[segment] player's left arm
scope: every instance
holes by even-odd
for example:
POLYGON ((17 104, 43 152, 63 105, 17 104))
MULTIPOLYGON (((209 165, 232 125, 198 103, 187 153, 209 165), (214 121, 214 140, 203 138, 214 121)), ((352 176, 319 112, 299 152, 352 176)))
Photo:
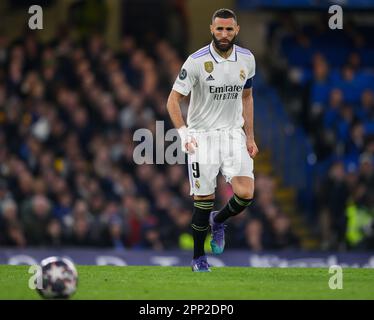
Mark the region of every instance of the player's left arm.
POLYGON ((243 90, 242 98, 243 110, 244 125, 244 129, 247 139, 246 143, 249 154, 253 159, 256 156, 259 151, 254 139, 253 112, 254 108, 253 103, 252 88, 247 88, 243 90))

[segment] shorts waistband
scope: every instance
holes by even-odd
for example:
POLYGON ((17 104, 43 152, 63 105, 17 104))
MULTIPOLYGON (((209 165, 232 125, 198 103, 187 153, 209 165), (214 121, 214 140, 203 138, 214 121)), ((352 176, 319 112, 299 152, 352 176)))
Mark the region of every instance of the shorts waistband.
POLYGON ((240 131, 244 129, 242 128, 220 128, 218 129, 201 130, 197 129, 189 129, 189 133, 218 133, 223 132, 236 131, 240 131))

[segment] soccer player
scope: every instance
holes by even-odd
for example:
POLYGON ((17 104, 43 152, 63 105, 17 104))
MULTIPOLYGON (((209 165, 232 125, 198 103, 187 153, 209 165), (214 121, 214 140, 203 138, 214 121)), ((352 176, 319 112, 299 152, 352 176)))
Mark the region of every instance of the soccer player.
POLYGON ((258 152, 254 137, 252 83, 255 72, 255 60, 253 54, 248 50, 234 44, 239 31, 236 14, 230 9, 219 9, 213 15, 210 27, 212 42, 189 56, 183 65, 170 93, 167 104, 167 108, 172 121, 178 131, 182 144, 182 150, 187 153, 191 193, 194 197, 194 207, 191 225, 193 231, 194 253, 191 265, 194 272, 211 272, 204 250, 204 243, 210 224, 212 233, 211 246, 213 254, 222 254, 225 244, 224 223, 227 219, 240 213, 252 202, 254 190, 253 159, 258 152), (215 197, 216 180, 219 170, 232 187, 235 194, 220 211, 212 211, 215 197), (187 117, 187 127, 183 119, 180 106, 181 99, 191 93, 187 117))

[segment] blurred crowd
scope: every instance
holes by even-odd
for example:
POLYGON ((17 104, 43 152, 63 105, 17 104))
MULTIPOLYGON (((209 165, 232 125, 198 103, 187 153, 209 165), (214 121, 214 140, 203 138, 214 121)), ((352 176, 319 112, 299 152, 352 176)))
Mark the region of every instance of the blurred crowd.
POLYGON ((374 28, 372 24, 358 25, 345 16, 343 30, 329 29, 328 18, 321 16, 308 22, 301 22, 291 15, 285 15, 270 25, 268 38, 269 44, 279 54, 272 57, 272 81, 280 90, 290 114, 298 124, 303 126, 313 144, 317 159, 316 172, 316 195, 315 199, 319 222, 319 230, 323 248, 330 249, 374 249, 374 40, 374 28))
MULTIPOLYGON (((93 34, 85 40, 74 41, 68 29, 61 29, 55 40, 44 44, 32 33, 27 33, 20 39, 10 42, 4 34, 0 34, 0 246, 54 246, 105 247, 119 249, 192 249, 193 245, 190 226, 193 204, 190 196, 186 167, 182 165, 135 165, 133 158, 134 147, 133 134, 137 128, 146 128, 155 133, 156 120, 164 120, 166 130, 172 128, 166 109, 166 99, 183 62, 183 58, 166 41, 160 40, 142 47, 130 36, 124 36, 116 51, 108 47, 100 34, 93 34)), ((229 240, 227 244, 233 248, 245 248, 257 251, 268 249, 285 249, 299 246, 299 241, 292 231, 288 217, 283 214, 274 199, 274 180, 268 176, 259 176, 256 180, 256 200, 251 208, 231 221, 227 229, 229 240)), ((232 195, 231 187, 220 177, 218 183, 218 195, 215 208, 220 208, 232 195)), ((186 113, 187 102, 183 102, 183 112, 186 113)))

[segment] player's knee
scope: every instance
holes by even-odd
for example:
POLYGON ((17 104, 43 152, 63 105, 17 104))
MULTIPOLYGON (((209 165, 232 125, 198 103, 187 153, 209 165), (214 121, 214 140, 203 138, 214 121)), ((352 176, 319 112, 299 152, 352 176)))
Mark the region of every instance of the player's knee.
POLYGON ((241 198, 244 199, 253 199, 254 192, 252 191, 254 190, 250 190, 242 189, 235 193, 241 198))
POLYGON ((234 193, 238 196, 243 199, 247 199, 248 200, 253 198, 254 194, 254 183, 253 179, 250 179, 246 177, 234 177, 232 181, 233 189, 234 193))
POLYGON ((214 200, 215 198, 214 194, 210 194, 212 195, 207 195, 199 196, 201 195, 197 196, 195 194, 194 199, 195 201, 204 200, 202 201, 207 200, 214 200))

